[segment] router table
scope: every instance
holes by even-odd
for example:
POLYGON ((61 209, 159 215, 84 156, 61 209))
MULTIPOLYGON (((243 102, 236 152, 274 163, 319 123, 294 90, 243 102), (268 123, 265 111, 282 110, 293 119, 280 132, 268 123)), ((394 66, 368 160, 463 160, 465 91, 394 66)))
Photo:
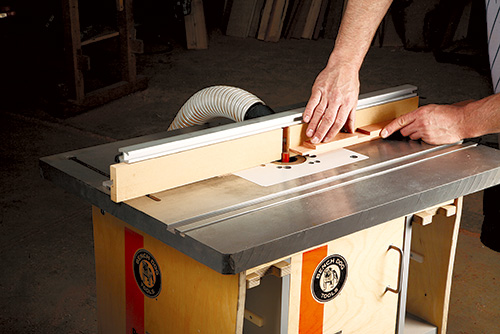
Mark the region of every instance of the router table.
POLYGON ((403 86, 360 96, 358 114, 363 123, 363 109, 379 115, 397 111, 383 119, 372 119, 356 127, 361 131, 355 138, 341 133, 337 144, 312 147, 304 137, 305 126, 301 121, 302 107, 251 120, 210 128, 199 126, 121 141, 42 158, 40 162, 43 177, 90 202, 93 208, 98 324, 99 333, 308 333, 371 333, 445 333, 453 267, 463 196, 500 183, 500 151, 470 142, 436 146, 400 138, 378 139, 381 124, 415 108, 416 87, 403 86), (284 145, 293 152, 289 163, 279 162, 284 145), (152 147, 159 148, 159 152, 142 153, 152 147))

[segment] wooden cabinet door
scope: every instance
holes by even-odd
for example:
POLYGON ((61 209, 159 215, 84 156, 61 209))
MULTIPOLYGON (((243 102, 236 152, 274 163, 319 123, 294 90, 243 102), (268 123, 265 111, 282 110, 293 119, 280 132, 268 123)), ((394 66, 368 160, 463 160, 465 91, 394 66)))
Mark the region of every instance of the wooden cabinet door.
POLYGON ((102 214, 98 208, 94 207, 93 211, 96 275, 98 334, 117 333, 142 333, 161 334, 205 333, 232 334, 237 332, 237 310, 240 293, 240 275, 223 275, 218 273, 149 235, 138 230, 108 213, 102 214))
POLYGON ((400 256, 398 252, 388 247, 393 245, 402 249, 405 221, 403 217, 338 239, 293 256, 291 261, 292 269, 290 288, 289 334, 316 334, 320 333, 337 334, 365 333, 376 334, 395 333, 397 315, 398 295, 386 290, 387 286, 396 288, 398 283, 400 256))

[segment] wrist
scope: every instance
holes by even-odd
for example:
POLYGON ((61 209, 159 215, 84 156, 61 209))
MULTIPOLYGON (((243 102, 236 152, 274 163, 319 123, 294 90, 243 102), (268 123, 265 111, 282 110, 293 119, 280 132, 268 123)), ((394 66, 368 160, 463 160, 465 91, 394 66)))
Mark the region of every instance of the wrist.
POLYGON ((462 107, 459 107, 458 114, 457 125, 458 123, 458 134, 461 139, 473 138, 481 136, 480 131, 477 126, 478 125, 477 120, 475 121, 469 117, 473 114, 471 112, 474 108, 474 102, 466 105, 462 107))
POLYGON ((351 52, 347 51, 339 50, 341 48, 335 48, 332 52, 328 60, 326 67, 329 68, 342 68, 346 70, 357 74, 360 70, 364 57, 362 54, 358 54, 355 52, 351 52))

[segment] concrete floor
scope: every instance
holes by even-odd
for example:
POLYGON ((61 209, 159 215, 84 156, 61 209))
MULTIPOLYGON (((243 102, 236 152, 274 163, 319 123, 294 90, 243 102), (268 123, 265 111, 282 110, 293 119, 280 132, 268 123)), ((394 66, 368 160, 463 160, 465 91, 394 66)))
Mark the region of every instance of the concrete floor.
MULTIPOLYGON (((2 269, 0 273, 0 333, 95 333, 97 327, 92 228, 90 205, 41 178, 38 172, 38 157, 165 130, 185 100, 197 91, 207 86, 221 84, 238 86, 255 94, 275 108, 307 101, 315 75, 323 68, 332 46, 332 40, 283 40, 278 43, 266 43, 251 39, 231 38, 212 32, 209 50, 189 51, 177 46, 169 53, 138 56, 139 72, 150 77, 149 88, 80 115, 64 119, 53 118, 48 108, 32 107, 16 110, 2 110, 0 117, 0 134, 2 141, 0 149, 0 248, 2 269)), ((455 267, 450 309, 448 334, 499 333, 498 317, 500 313, 500 254, 483 247, 478 238, 482 219, 482 193, 466 196, 455 267)), ((361 91, 366 92, 407 83, 418 86, 422 103, 450 103, 468 99, 478 99, 491 93, 489 77, 468 67, 436 62, 432 54, 412 52, 386 47, 371 49, 361 72, 361 91)))

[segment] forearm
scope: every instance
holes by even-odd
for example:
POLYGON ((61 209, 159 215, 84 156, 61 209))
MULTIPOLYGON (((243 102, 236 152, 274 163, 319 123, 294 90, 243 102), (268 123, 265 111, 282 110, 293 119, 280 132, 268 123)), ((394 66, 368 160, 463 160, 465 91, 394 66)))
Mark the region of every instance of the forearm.
POLYGON ((390 5, 393 0, 349 0, 342 21, 335 45, 326 66, 317 77, 312 88, 311 96, 306 106, 303 116, 304 122, 309 123, 306 133, 313 143, 326 142, 332 140, 343 127, 350 132, 354 132, 354 115, 359 93, 359 71, 370 46, 376 30, 390 5))
POLYGON ((402 135, 414 140, 421 139, 427 143, 436 145, 453 143, 463 139, 473 138, 488 134, 496 133, 500 133, 500 93, 462 106, 456 105, 438 105, 432 104, 421 107, 413 111, 399 117, 386 126, 381 132, 381 136, 384 138, 399 130, 402 135))
POLYGON ((468 104, 468 105, 464 107, 464 119, 461 128, 461 138, 472 138, 481 136, 487 134, 496 133, 500 133, 500 93, 499 93, 468 104))
POLYGON ((381 0, 377 1, 371 0, 349 0, 341 24, 334 48, 329 59, 327 67, 340 65, 349 66, 354 70, 359 71, 376 31, 393 0, 381 0))

